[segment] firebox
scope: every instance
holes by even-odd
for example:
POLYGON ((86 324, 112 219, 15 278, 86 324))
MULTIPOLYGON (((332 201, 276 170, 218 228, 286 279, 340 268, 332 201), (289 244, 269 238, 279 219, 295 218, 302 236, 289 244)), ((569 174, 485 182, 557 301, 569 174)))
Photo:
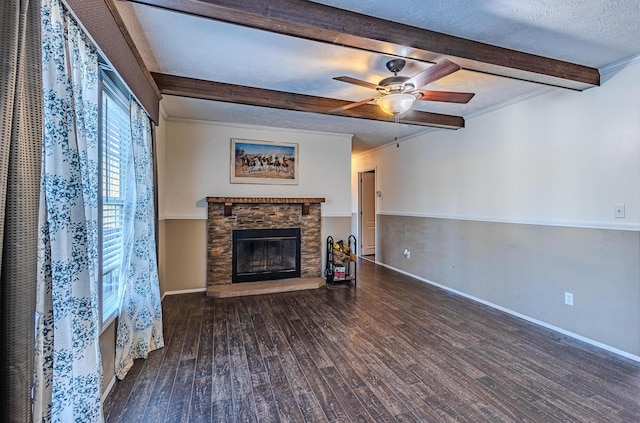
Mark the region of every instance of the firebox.
POLYGON ((233 241, 232 260, 232 283, 273 280, 298 277, 301 275, 301 256, 300 252, 301 238, 300 228, 286 228, 282 229, 256 229, 234 230, 232 234, 233 241))

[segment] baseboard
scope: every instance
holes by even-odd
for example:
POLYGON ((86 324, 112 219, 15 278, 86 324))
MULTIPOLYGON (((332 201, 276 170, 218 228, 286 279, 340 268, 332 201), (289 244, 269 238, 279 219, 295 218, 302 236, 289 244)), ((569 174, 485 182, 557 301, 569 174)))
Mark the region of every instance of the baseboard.
POLYGON ((105 390, 102 394, 101 399, 101 404, 103 404, 113 388, 115 386, 117 379, 115 375, 114 374, 110 382, 105 390))
POLYGON ((161 301, 165 296, 170 295, 174 295, 190 293, 202 292, 206 292, 207 288, 195 288, 191 289, 179 290, 170 291, 166 291, 162 296, 161 301))
POLYGON ((451 288, 446 286, 415 275, 389 265, 375 261, 375 263, 382 266, 397 272, 403 274, 447 291, 453 293, 511 315, 562 334, 602 349, 640 363, 640 356, 635 355, 572 332, 566 330, 512 310, 504 307, 451 288))
MULTIPOLYGON (((383 264, 377 262, 372 258, 371 258, 364 256, 359 256, 360 259, 368 261, 372 263, 383 265, 383 264)), ((387 266, 385 266, 385 267, 389 267, 387 266)))

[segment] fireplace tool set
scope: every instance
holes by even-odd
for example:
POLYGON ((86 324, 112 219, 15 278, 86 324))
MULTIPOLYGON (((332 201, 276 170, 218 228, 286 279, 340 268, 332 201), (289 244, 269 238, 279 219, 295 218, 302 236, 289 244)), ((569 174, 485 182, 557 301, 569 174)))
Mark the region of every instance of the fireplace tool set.
POLYGON ((357 248, 356 239, 354 235, 350 235, 346 241, 342 240, 335 242, 332 236, 327 237, 327 245, 325 275, 327 283, 333 284, 338 283, 349 283, 352 281, 356 284, 356 270, 357 248))

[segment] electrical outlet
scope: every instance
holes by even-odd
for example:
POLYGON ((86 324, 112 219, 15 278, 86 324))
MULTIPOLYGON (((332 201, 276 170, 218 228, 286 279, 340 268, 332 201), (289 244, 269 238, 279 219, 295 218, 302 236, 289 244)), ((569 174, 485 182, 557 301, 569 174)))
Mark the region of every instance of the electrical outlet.
POLYGON ((614 217, 617 218, 625 218, 625 204, 615 204, 614 207, 614 217))
POLYGON ((568 305, 573 306, 573 294, 568 292, 565 292, 565 304, 568 305))

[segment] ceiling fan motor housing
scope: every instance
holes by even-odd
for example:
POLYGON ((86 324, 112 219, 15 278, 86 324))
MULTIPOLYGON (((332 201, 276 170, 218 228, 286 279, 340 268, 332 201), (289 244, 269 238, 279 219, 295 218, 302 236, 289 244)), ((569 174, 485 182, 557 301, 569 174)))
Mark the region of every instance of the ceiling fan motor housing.
POLYGON ((382 93, 394 93, 411 92, 416 88, 411 84, 405 84, 405 82, 411 78, 404 76, 393 76, 384 79, 380 81, 378 85, 384 88, 379 88, 378 91, 382 93))

